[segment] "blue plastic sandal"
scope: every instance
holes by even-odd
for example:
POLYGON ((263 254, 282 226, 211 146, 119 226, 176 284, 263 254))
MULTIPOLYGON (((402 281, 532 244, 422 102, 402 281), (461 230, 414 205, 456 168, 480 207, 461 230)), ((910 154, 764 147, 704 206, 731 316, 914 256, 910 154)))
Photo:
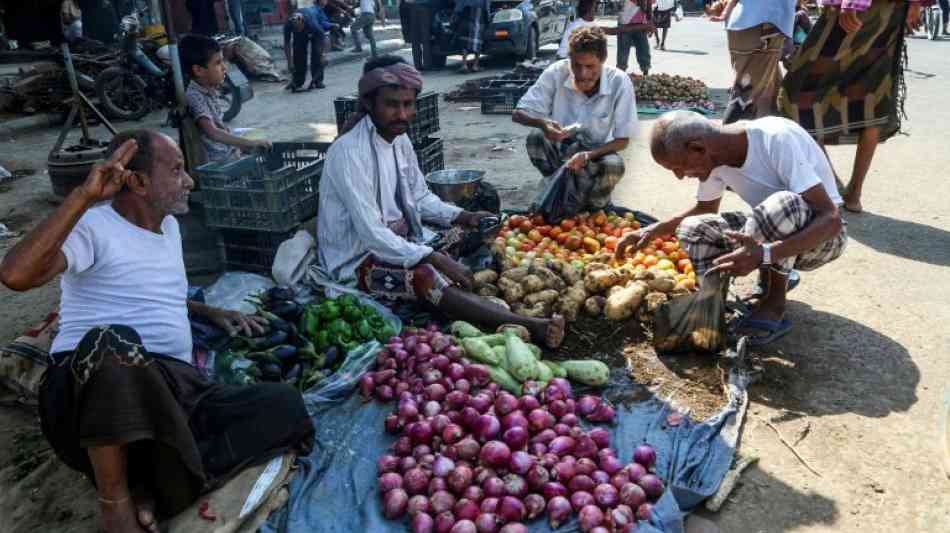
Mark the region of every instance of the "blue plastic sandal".
POLYGON ((776 320, 752 319, 748 318, 740 321, 736 329, 737 332, 744 329, 760 330, 767 333, 766 335, 747 335, 750 345, 755 346, 760 346, 769 344, 780 338, 786 334, 791 330, 792 326, 791 322, 787 319, 776 320))

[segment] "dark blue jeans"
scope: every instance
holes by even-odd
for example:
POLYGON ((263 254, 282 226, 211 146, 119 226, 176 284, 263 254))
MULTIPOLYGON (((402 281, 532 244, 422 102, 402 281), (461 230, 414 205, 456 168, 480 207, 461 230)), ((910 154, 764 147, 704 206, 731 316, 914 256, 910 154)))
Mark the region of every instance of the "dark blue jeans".
POLYGON ((628 67, 628 63, 631 47, 635 48, 637 62, 643 74, 647 74, 651 67, 651 59, 650 44, 648 36, 645 32, 636 31, 632 32, 622 33, 618 35, 617 68, 626 71, 628 67))

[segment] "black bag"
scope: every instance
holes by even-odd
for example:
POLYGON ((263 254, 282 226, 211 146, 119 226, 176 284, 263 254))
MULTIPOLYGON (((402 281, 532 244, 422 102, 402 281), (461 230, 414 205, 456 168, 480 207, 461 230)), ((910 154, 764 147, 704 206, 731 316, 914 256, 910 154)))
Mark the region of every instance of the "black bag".
POLYGON ((539 213, 548 224, 557 224, 562 220, 576 215, 582 209, 586 196, 585 191, 579 190, 575 174, 562 166, 553 174, 545 179, 541 190, 532 204, 532 212, 539 213))
POLYGON ((725 348, 727 336, 725 312, 725 303, 730 277, 715 272, 702 278, 699 292, 679 297, 662 304, 657 308, 654 318, 654 336, 653 343, 657 353, 666 354, 692 352, 719 353, 725 348))

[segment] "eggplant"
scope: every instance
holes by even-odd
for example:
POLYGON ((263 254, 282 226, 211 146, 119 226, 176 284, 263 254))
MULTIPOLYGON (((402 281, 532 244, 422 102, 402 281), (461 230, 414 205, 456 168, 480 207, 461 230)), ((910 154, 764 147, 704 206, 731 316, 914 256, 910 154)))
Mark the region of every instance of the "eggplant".
POLYGON ((332 345, 323 352, 324 360, 322 366, 323 368, 327 368, 331 367, 340 360, 341 356, 341 351, 336 345, 332 345))
POLYGON ((264 336, 251 338, 241 337, 241 340, 246 344, 249 349, 257 351, 264 350, 287 342, 289 336, 286 330, 272 329, 270 333, 264 336))
POLYGON ((269 306, 269 311, 275 315, 285 320, 292 322, 296 322, 302 313, 303 307, 293 301, 284 300, 271 303, 269 306))
POLYGON ((293 288, 276 286, 266 290, 265 297, 266 301, 271 302, 293 300, 294 296, 293 288))
POLYGON ((302 367, 300 363, 297 363, 286 372, 283 377, 284 383, 295 384, 302 374, 302 367))
POLYGON ((285 332, 289 332, 290 328, 290 324, 285 320, 271 313, 264 311, 260 311, 259 314, 266 319, 272 329, 273 330, 277 330, 285 332))
POLYGON ((261 379, 270 382, 276 382, 281 380, 282 374, 282 369, 280 365, 275 363, 258 363, 257 367, 261 370, 261 379))
POLYGON ((268 351, 278 358, 281 362, 283 364, 287 365, 297 360, 298 356, 298 352, 297 348, 291 345, 283 344, 272 348, 268 351))

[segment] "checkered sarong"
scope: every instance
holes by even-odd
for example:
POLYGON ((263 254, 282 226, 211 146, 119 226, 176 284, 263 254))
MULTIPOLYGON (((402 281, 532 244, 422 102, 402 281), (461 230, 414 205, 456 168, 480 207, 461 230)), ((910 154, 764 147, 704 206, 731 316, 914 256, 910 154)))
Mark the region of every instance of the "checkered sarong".
MULTIPOLYGON (((594 210, 606 208, 610 203, 611 192, 624 175, 625 167, 623 159, 619 154, 611 153, 598 159, 592 160, 577 174, 577 182, 580 192, 587 196, 586 208, 594 210)), ((534 166, 546 177, 553 174, 576 153, 594 148, 588 136, 582 131, 560 143, 549 141, 540 130, 534 130, 528 136, 526 146, 528 156, 534 166)))
MULTIPOLYGON (((751 216, 741 212, 733 212, 692 216, 683 220, 676 233, 681 245, 685 248, 697 275, 701 275, 713 266, 713 260, 734 250, 736 246, 725 237, 725 230, 740 231, 764 243, 778 241, 793 235, 807 226, 814 217, 811 207, 800 195, 786 191, 773 194, 753 209, 751 216)), ((793 269, 809 272, 838 258, 845 249, 848 237, 844 226, 837 236, 796 257, 785 258, 773 264, 772 269, 787 275, 793 269)))

